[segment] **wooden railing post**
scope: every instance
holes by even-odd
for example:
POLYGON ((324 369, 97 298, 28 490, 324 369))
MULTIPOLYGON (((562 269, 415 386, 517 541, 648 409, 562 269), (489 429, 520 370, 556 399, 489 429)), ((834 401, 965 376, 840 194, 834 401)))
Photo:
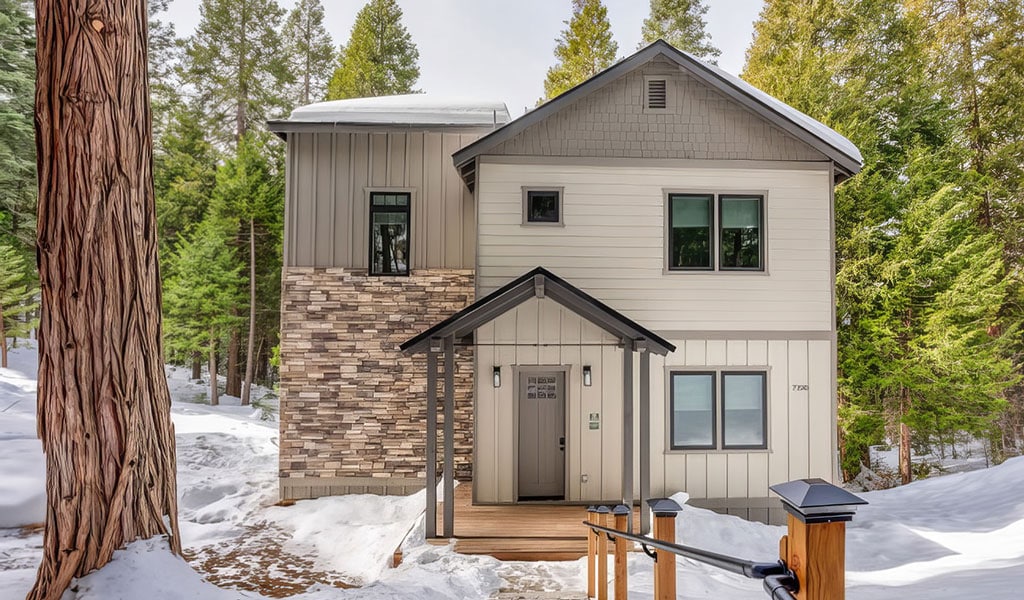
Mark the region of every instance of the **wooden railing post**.
MULTIPOLYGON (((629 541, 621 536, 617 536, 615 540, 614 557, 614 580, 615 600, 626 600, 628 595, 627 552, 628 554, 629 541)), ((621 531, 629 531, 629 521, 632 516, 632 509, 624 505, 618 505, 613 510, 615 529, 621 531)))
POLYGON ((782 498, 784 507, 788 513, 788 533, 780 542, 780 555, 797 579, 799 589, 795 596, 800 600, 845 600, 845 522, 852 520, 857 505, 867 503, 858 497, 821 479, 803 479, 773 486, 769 488, 782 498))
MULTIPOLYGON (((676 566, 675 554, 661 550, 656 550, 654 573, 654 600, 676 600, 676 566)), ((675 521, 677 513, 682 509, 676 502, 670 499, 662 498, 648 500, 649 506, 654 515, 653 536, 657 540, 674 544, 676 540, 675 532, 676 528, 675 521)))
MULTIPOLYGON (((587 530, 587 550, 588 554, 587 573, 587 598, 595 598, 595 581, 596 575, 595 571, 597 546, 597 533, 588 527, 587 530)), ((597 508, 591 505, 587 510, 587 519, 588 523, 597 523, 597 508)))
MULTIPOLYGON (((608 536, 603 532, 598 532, 597 543, 597 555, 596 557, 598 565, 597 590, 597 600, 608 600, 608 549, 607 544, 608 536)), ((602 506, 597 509, 596 515, 598 524, 607 527, 609 524, 607 518, 611 511, 607 506, 602 506)))

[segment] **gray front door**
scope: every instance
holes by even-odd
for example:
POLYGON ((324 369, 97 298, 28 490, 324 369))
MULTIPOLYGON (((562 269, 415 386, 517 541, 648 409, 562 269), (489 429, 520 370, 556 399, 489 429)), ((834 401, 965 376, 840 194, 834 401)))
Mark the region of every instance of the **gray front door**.
POLYGON ((565 489, 565 382, 564 371, 532 371, 520 373, 519 391, 518 472, 518 499, 564 499, 565 489))

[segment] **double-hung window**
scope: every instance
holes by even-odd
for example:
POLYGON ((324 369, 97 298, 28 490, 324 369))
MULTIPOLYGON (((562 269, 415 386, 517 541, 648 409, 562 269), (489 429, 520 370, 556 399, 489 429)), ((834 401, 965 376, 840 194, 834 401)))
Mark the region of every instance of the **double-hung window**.
POLYGON ((409 237, 410 209, 410 193, 370 192, 369 271, 370 275, 408 275, 410 271, 409 256, 410 241, 409 237))
POLYGON ((667 253, 668 269, 686 271, 695 270, 764 271, 764 196, 748 194, 709 194, 668 193, 668 226, 667 253))
POLYGON ((766 373, 762 371, 671 371, 670 376, 670 447, 674 450, 700 450, 767 449, 767 410, 766 373))

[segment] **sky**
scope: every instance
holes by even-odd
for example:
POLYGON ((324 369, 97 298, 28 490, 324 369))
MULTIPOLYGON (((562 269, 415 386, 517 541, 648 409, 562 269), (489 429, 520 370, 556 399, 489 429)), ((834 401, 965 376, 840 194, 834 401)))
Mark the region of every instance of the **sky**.
MULTIPOLYGON (((505 101, 513 117, 520 115, 543 95, 543 82, 548 68, 554 64, 554 45, 571 12, 569 0, 397 0, 404 13, 404 22, 419 50, 421 74, 417 87, 422 91, 441 95, 505 101)), ((713 43, 723 51, 718 64, 727 71, 737 75, 742 68, 745 52, 752 39, 753 24, 763 4, 763 0, 705 0, 709 10, 706 18, 713 43)), ((627 56, 638 48, 642 22, 649 10, 648 0, 605 0, 620 58, 627 56)), ((325 25, 337 44, 347 42, 356 14, 366 0, 322 0, 325 10, 325 25)), ((174 23, 179 37, 190 34, 199 21, 199 0, 172 0, 169 12, 160 18, 174 23)), ((278 0, 288 10, 294 5, 293 0, 278 0)))

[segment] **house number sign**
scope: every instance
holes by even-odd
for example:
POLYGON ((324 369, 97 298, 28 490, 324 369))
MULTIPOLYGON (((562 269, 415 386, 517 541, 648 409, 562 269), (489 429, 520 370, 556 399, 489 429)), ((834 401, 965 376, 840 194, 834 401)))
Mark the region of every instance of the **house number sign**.
POLYGON ((795 384, 793 385, 792 386, 792 391, 808 391, 809 389, 809 385, 807 384, 795 384))

